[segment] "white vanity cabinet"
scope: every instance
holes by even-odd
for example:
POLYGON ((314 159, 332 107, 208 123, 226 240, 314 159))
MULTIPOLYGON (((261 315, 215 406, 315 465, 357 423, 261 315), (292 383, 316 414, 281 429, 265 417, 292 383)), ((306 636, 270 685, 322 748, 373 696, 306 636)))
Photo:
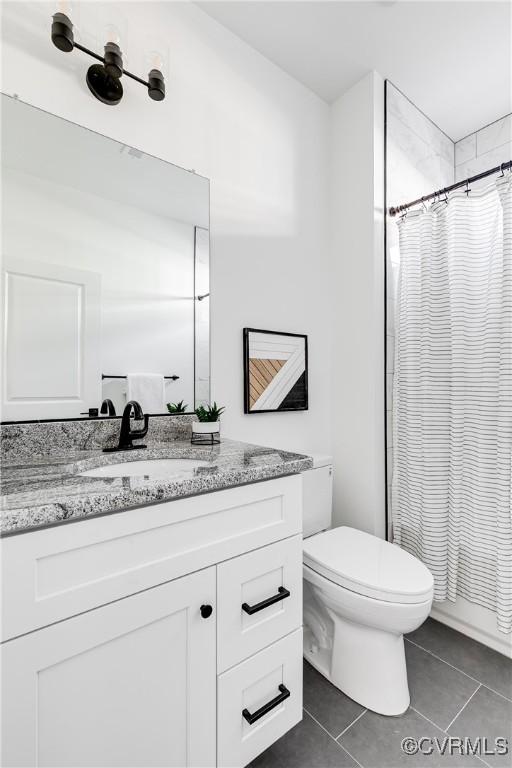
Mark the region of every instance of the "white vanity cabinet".
POLYGON ((301 719, 302 706, 302 484, 300 474, 5 538, 2 542, 3 596, 2 605, 2 766, 9 766, 124 766, 244 766, 301 719))
POLYGON ((215 622, 213 617, 202 619, 200 604, 215 604, 215 571, 212 567, 104 606, 6 643, 3 658, 3 766, 40 766, 68 768, 72 766, 166 766, 211 765, 215 755, 216 729, 216 687, 215 622))

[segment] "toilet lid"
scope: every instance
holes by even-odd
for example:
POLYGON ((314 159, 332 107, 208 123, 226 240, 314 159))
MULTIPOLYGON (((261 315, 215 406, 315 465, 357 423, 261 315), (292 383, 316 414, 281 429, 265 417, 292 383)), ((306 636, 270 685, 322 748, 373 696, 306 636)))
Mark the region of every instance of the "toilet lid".
POLYGON ((366 596, 391 602, 410 603, 422 602, 432 597, 433 589, 433 577, 425 565, 416 558, 397 546, 367 533, 348 527, 338 527, 313 536, 304 541, 304 563, 322 576, 350 590, 366 596))

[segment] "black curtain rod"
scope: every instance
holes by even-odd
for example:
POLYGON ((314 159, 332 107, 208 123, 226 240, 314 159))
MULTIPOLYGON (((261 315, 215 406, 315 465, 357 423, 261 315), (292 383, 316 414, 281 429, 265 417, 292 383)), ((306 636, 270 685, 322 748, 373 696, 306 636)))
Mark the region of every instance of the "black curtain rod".
MULTIPOLYGON (((128 377, 125 375, 112 375, 102 374, 102 380, 107 379, 125 379, 128 377)), ((164 376, 164 379, 173 380, 178 380, 180 376, 174 375, 170 376, 164 376)))
POLYGON ((500 165, 459 182, 457 182, 450 186, 446 187, 408 203, 394 207, 389 208, 389 215, 394 216, 414 206, 448 193, 458 188, 465 186, 494 174, 501 172, 508 169, 512 169, 512 161, 508 161, 500 165))

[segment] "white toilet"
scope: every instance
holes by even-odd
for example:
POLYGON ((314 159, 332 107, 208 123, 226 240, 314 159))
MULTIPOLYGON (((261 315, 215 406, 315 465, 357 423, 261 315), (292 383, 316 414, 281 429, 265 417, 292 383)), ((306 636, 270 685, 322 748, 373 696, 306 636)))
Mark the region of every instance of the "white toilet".
POLYGON ((304 534, 303 572, 304 582, 304 657, 333 684, 364 707, 384 715, 399 715, 406 711, 410 703, 404 647, 403 634, 412 631, 422 624, 429 614, 433 597, 433 578, 430 572, 420 561, 397 546, 364 532, 348 527, 330 529, 332 512, 332 462, 329 456, 314 456, 314 468, 303 474, 304 490, 303 530, 304 534))

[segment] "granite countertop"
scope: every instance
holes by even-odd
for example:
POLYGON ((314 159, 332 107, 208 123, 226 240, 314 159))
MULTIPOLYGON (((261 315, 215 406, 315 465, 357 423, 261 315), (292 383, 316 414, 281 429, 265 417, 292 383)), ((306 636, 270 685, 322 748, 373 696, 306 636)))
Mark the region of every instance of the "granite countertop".
POLYGON ((60 457, 25 459, 3 463, 1 480, 0 535, 4 536, 21 533, 52 525, 194 495, 301 472, 312 467, 312 459, 306 456, 275 449, 223 439, 220 444, 212 446, 194 446, 187 440, 148 443, 147 449, 125 452, 105 453, 100 450, 80 451, 60 457), (165 478, 146 476, 101 477, 81 476, 81 472, 112 464, 157 458, 190 458, 206 462, 206 466, 181 470, 165 478))

